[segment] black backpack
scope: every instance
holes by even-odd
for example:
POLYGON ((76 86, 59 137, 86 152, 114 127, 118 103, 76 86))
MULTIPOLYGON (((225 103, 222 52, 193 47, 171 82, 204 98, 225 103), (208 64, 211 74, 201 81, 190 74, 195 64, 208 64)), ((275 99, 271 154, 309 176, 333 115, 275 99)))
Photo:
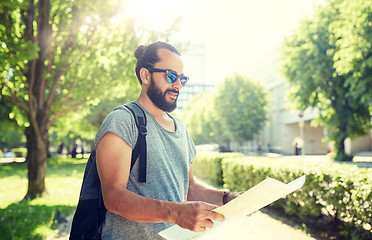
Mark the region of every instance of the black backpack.
MULTIPOLYGON (((107 210, 104 205, 102 196, 101 187, 96 164, 96 152, 94 149, 88 159, 84 174, 79 200, 73 219, 70 235, 70 240, 81 239, 101 239, 102 228, 107 210)), ((141 107, 140 108, 136 102, 133 102, 123 105, 131 111, 135 119, 139 132, 135 148, 133 149, 131 161, 131 169, 132 169, 139 155, 139 182, 146 182, 146 169, 147 161, 146 157, 147 153, 146 144, 146 136, 147 132, 146 127, 146 117, 144 112, 141 107)), ((119 108, 113 109, 118 111, 119 108)))

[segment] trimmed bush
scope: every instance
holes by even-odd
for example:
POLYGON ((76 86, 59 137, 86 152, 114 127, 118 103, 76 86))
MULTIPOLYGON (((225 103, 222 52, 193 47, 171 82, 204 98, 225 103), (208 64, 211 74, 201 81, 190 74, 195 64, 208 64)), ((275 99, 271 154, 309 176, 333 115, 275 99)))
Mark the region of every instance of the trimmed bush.
POLYGON ((241 157, 243 158, 225 159, 222 162, 225 186, 232 191, 240 191, 247 190, 267 178, 271 177, 286 183, 306 174, 306 181, 304 186, 299 190, 289 195, 286 199, 275 202, 271 206, 284 208, 287 213, 302 218, 327 216, 330 223, 337 225, 341 230, 341 234, 345 236, 349 239, 365 239, 365 235, 371 236, 368 232, 364 232, 361 236, 354 227, 364 228, 371 231, 372 213, 372 169, 359 168, 355 166, 344 164, 339 164, 332 162, 318 162, 314 163, 298 162, 284 162, 276 159, 253 157, 241 157))
POLYGON ((223 178, 222 165, 221 163, 222 159, 227 158, 241 157, 245 156, 241 153, 230 153, 208 152, 197 152, 196 156, 193 163, 193 172, 195 176, 207 182, 212 185, 216 186, 219 185, 223 185, 223 178))
POLYGON ((301 189, 270 205, 271 207, 282 208, 288 215, 295 215, 301 219, 321 221, 328 228, 332 228, 347 239, 372 239, 371 223, 372 219, 372 169, 362 168, 348 164, 343 164, 331 161, 313 161, 309 162, 292 160, 284 160, 265 157, 246 157, 242 154, 236 153, 199 152, 195 159, 193 168, 195 176, 215 186, 224 184, 224 187, 232 191, 242 191, 247 190, 269 177, 287 183, 301 176, 306 174, 306 182, 301 189))

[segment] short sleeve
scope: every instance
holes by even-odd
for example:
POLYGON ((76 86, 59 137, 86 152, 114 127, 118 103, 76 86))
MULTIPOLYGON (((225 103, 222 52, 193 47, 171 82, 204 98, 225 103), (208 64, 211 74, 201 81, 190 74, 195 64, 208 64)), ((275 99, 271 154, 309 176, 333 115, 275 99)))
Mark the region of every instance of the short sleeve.
POLYGON ((133 149, 135 146, 137 140, 138 132, 133 115, 127 108, 123 106, 119 106, 113 111, 107 115, 104 121, 100 127, 97 133, 95 140, 95 148, 100 140, 109 132, 111 132, 118 136, 125 142, 133 149))

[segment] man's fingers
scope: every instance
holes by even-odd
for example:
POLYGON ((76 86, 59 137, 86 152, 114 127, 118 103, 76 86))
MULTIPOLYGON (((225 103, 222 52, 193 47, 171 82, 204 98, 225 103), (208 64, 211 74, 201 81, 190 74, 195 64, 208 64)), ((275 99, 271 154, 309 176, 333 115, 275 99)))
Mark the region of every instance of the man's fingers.
POLYGON ((209 216, 211 217, 207 217, 212 220, 216 220, 222 222, 225 220, 225 216, 219 213, 212 211, 210 213, 209 211, 209 216))
POLYGON ((205 219, 204 224, 204 226, 208 228, 212 228, 214 223, 212 223, 214 222, 209 219, 205 219))
POLYGON ((201 202, 201 203, 200 207, 204 210, 210 211, 218 207, 219 206, 207 203, 201 202))
POLYGON ((186 207, 177 215, 176 224, 184 228, 197 232, 202 232, 206 230, 206 228, 212 228, 215 220, 223 222, 225 218, 222 214, 212 211, 218 206, 202 202, 186 202, 182 205, 186 207))
POLYGON ((205 226, 199 226, 199 227, 191 231, 199 232, 203 232, 207 229, 206 228, 205 226))
POLYGON ((224 214, 223 216, 222 214, 212 211, 213 210, 218 207, 218 206, 210 204, 204 203, 203 208, 206 214, 205 218, 208 219, 214 220, 221 221, 221 222, 225 220, 224 214))

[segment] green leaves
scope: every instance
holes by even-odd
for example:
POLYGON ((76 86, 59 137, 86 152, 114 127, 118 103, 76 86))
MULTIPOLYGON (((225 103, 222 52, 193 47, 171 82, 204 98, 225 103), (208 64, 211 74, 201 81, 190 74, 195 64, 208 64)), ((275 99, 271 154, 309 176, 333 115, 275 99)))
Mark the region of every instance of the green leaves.
POLYGON ((40 152, 40 148, 46 151, 49 128, 55 124, 57 120, 71 112, 76 112, 78 108, 90 101, 98 103, 107 99, 122 98, 138 91, 138 84, 134 74, 135 59, 133 53, 136 47, 147 40, 141 37, 146 33, 153 32, 141 27, 136 27, 136 22, 125 16, 124 5, 123 1, 113 0, 98 0, 93 2, 85 0, 38 0, 32 1, 4 0, 0 3, 0 83, 1 87, 0 98, 5 104, 12 107, 13 114, 20 124, 22 119, 25 127, 29 126, 28 138, 32 143, 28 143, 31 169, 29 176, 36 178, 30 180, 30 189, 41 189, 36 193, 30 193, 29 196, 36 196, 41 194, 44 188, 46 154, 32 154, 31 151, 40 152))
MULTIPOLYGON (((306 176, 306 181, 303 187, 299 190, 287 196, 285 200, 279 200, 272 204, 272 206, 283 208, 286 213, 298 216, 302 219, 315 219, 318 221, 323 221, 328 218, 328 223, 336 224, 336 228, 346 239, 369 239, 371 235, 370 228, 370 223, 372 220, 372 208, 371 204, 372 198, 372 170, 344 164, 340 164, 328 161, 304 162, 296 160, 292 161, 288 159, 283 160, 263 157, 243 157, 235 156, 233 159, 228 156, 214 155, 215 162, 211 162, 207 160, 211 155, 202 154, 198 157, 205 159, 200 161, 204 164, 199 168, 204 169, 204 173, 210 168, 219 169, 215 166, 217 158, 222 158, 221 162, 223 175, 224 187, 232 191, 243 191, 251 188, 268 177, 287 183, 305 174, 306 176)), ((202 176, 208 177, 209 180, 216 177, 209 174, 202 174, 202 176)), ((216 171, 213 174, 218 175, 216 171)))
POLYGON ((264 125, 266 120, 266 108, 268 104, 267 94, 262 86, 257 82, 244 76, 236 74, 231 77, 226 79, 224 83, 215 91, 211 93, 203 93, 196 96, 190 101, 184 110, 184 120, 196 144, 207 143, 214 143, 226 144, 231 141, 240 142, 252 140, 254 135, 260 131, 264 125))
POLYGON ((289 97, 296 109, 303 111, 307 108, 315 108, 319 110, 318 122, 325 125, 330 133, 329 138, 335 142, 336 159, 349 160, 353 158, 344 154, 344 140, 348 137, 352 137, 366 134, 366 130, 371 127, 370 121, 371 113, 368 108, 371 102, 372 81, 370 76, 368 64, 372 60, 369 56, 371 52, 370 43, 371 36, 362 34, 372 31, 372 11, 369 4, 358 2, 358 4, 348 0, 331 0, 329 4, 319 8, 311 19, 304 19, 295 33, 284 41, 281 50, 281 72, 287 79, 290 85, 289 97))
POLYGON ((240 142, 252 140, 254 135, 258 133, 262 128, 266 120, 266 107, 268 104, 266 93, 263 87, 258 82, 240 75, 236 74, 230 78, 227 78, 223 84, 218 89, 215 102, 217 111, 217 115, 219 115, 222 124, 233 140, 240 142))
POLYGON ((372 100, 372 78, 370 73, 372 69, 372 10, 371 5, 368 1, 358 0, 354 1, 348 0, 344 0, 340 5, 340 17, 331 26, 337 38, 336 44, 341 49, 335 55, 335 68, 340 73, 348 76, 347 83, 351 86, 351 90, 357 94, 362 102, 363 103, 371 104, 372 100))

